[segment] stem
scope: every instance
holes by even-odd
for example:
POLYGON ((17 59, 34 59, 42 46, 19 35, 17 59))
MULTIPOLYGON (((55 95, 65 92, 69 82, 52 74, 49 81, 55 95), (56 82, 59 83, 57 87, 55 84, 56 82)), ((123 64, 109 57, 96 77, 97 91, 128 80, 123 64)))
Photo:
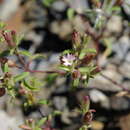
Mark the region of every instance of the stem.
POLYGON ((66 72, 55 70, 50 71, 48 70, 43 71, 45 70, 32 70, 28 69, 25 71, 32 73, 57 73, 63 75, 67 74, 66 73, 66 72))
POLYGON ((115 81, 102 73, 101 72, 101 76, 108 80, 115 85, 119 87, 123 90, 126 91, 130 91, 130 90, 129 90, 126 88, 121 84, 115 81))
POLYGON ((22 56, 19 54, 17 48, 15 51, 15 55, 16 55, 19 61, 24 67, 25 69, 26 67, 26 65, 24 60, 22 56))

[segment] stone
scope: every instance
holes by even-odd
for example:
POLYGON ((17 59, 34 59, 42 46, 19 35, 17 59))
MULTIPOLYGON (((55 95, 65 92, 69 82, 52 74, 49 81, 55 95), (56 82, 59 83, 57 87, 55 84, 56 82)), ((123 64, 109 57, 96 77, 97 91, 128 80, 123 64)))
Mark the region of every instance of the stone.
POLYGON ((92 89, 94 90, 90 90, 89 93, 90 98, 92 101, 92 102, 96 103, 100 103, 102 107, 107 108, 111 107, 110 106, 109 100, 107 96, 102 92, 96 89, 92 89))
POLYGON ((17 115, 17 117, 15 116, 10 116, 5 112, 2 110, 0 110, 0 129, 3 130, 10 130, 8 129, 17 130, 21 130, 19 127, 19 125, 23 124, 23 122, 21 118, 20 120, 20 116, 17 115))
POLYGON ((54 97, 53 102, 57 110, 58 108, 58 110, 62 110, 66 107, 67 101, 68 100, 64 97, 60 97, 56 96, 58 97, 54 97))
POLYGON ((10 18, 13 13, 15 13, 19 6, 20 2, 20 0, 14 0, 10 2, 10 0, 5 0, 1 3, 3 4, 0 4, 0 19, 5 21, 6 20, 10 18))
POLYGON ((52 8, 57 11, 60 12, 62 12, 66 10, 67 6, 65 2, 63 1, 57 0, 59 1, 55 1, 52 5, 52 8))

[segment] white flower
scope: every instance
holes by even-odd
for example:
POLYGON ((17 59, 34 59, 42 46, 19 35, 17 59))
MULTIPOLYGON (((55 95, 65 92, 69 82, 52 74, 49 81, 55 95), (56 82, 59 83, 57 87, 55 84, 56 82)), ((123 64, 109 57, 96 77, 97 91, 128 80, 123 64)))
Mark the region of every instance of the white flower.
POLYGON ((75 55, 71 54, 67 54, 63 56, 60 58, 62 64, 66 66, 71 66, 76 59, 75 55))

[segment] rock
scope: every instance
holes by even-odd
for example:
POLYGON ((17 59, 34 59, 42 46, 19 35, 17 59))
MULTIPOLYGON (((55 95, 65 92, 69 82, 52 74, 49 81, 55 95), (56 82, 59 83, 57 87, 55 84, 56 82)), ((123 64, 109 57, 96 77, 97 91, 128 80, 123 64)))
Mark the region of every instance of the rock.
POLYGON ((33 53, 35 52, 38 46, 39 46, 43 39, 43 34, 37 34, 33 31, 30 31, 26 36, 26 40, 34 41, 33 42, 33 43, 29 49, 30 52, 33 53))
POLYGON ((111 32, 118 33, 122 31, 122 21, 121 17, 117 16, 112 16, 112 17, 108 23, 107 28, 109 32, 111 32), (115 27, 115 25, 116 25, 116 26, 115 27))
POLYGON ((128 61, 129 57, 127 55, 128 51, 130 48, 130 43, 129 45, 130 40, 128 36, 122 36, 118 42, 113 44, 112 45, 112 50, 116 53, 116 57, 114 59, 118 58, 118 62, 119 61, 123 59, 127 58, 128 62, 129 60, 128 61))
POLYGON ((92 102, 96 103, 100 103, 102 107, 109 108, 110 106, 109 100, 107 96, 100 91, 95 89, 91 90, 89 92, 90 99, 92 100, 92 102))
POLYGON ((57 10, 55 11, 61 12, 65 11, 67 7, 66 3, 63 1, 57 0, 59 1, 55 1, 52 5, 52 7, 51 5, 52 9, 57 10))
POLYGON ((58 108, 58 110, 62 110, 66 107, 67 101, 68 100, 64 97, 60 97, 56 96, 58 97, 54 97, 53 102, 57 110, 58 108))
POLYGON ((56 21, 52 22, 51 27, 51 32, 52 32, 59 35, 61 39, 62 37, 62 39, 65 38, 72 33, 72 26, 70 22, 66 20, 62 22, 58 22, 56 21), (64 31, 63 32, 63 30, 64 30, 64 31))
POLYGON ((20 124, 23 124, 23 122, 21 118, 19 118, 21 117, 17 115, 15 116, 10 116, 6 113, 4 111, 0 110, 0 129, 3 130, 10 130, 8 129, 17 130, 21 130, 19 127, 20 124))
POLYGON ((128 0, 124 0, 123 3, 123 7, 124 11, 127 15, 130 20, 130 1, 128 0))
POLYGON ((5 21, 6 20, 10 18, 13 13, 16 13, 14 12, 18 9, 20 2, 20 0, 14 0, 10 2, 10 0, 5 0, 1 3, 3 4, 0 4, 0 19, 5 21))
POLYGON ((121 128, 121 130, 130 130, 130 122, 129 124, 130 118, 130 114, 122 116, 119 120, 119 124, 121 128))
MULTIPOLYGON (((122 90, 120 87, 114 84, 109 80, 105 78, 101 75, 100 74, 96 76, 95 77, 95 78, 89 81, 89 85, 88 83, 89 88, 96 88, 107 91, 109 90, 110 91, 118 91, 122 90)), ((122 83, 121 80, 122 82, 122 77, 118 72, 117 74, 116 67, 116 66, 112 64, 108 64, 106 68, 107 69, 102 70, 102 73, 106 76, 113 80, 114 81, 119 82, 117 83, 122 83)))
POLYGON ((104 126, 104 124, 102 122, 98 121, 94 121, 91 123, 92 127, 90 127, 94 130, 103 130, 104 126))
POLYGON ((130 103, 129 98, 123 97, 117 97, 113 96, 115 97, 111 97, 110 101, 111 105, 111 108, 118 111, 127 110, 129 110, 130 108, 130 103))
POLYGON ((79 13, 81 13, 88 8, 88 4, 86 0, 70 0, 72 1, 68 0, 67 0, 69 3, 71 8, 73 8, 79 13))

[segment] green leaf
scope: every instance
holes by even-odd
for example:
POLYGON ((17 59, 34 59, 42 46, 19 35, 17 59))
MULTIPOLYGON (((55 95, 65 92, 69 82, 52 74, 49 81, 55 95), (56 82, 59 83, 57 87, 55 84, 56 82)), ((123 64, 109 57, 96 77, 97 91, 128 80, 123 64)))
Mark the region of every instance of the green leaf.
POLYGON ((70 68, 66 66, 59 66, 59 69, 61 69, 65 71, 70 71, 70 68))
POLYGON ((54 83, 58 75, 59 74, 53 73, 55 74, 51 74, 47 75, 46 79, 45 79, 48 85, 50 85, 54 83))
POLYGON ((23 50, 18 52, 20 53, 18 54, 21 54, 28 57, 32 57, 32 55, 29 51, 23 50))
POLYGON ((69 20, 73 19, 74 15, 75 12, 73 8, 69 8, 67 11, 67 15, 69 20))
POLYGON ((21 42, 21 41, 24 37, 24 35, 19 35, 17 36, 16 36, 15 40, 17 47, 21 42))
POLYGON ((73 85, 72 83, 73 87, 78 87, 80 81, 78 77, 77 79, 74 79, 73 81, 73 85))
POLYGON ((38 78, 33 77, 29 77, 29 78, 24 80, 23 83, 24 86, 30 90, 34 91, 38 91, 39 90, 41 86, 43 86, 45 82, 42 82, 37 79, 38 78))
POLYGON ((2 65, 2 71, 5 73, 9 71, 8 63, 4 63, 6 64, 2 65))
POLYGON ((4 42, 4 38, 2 37, 0 37, 0 43, 4 42))
POLYGON ((42 54, 36 54, 31 57, 32 60, 40 58, 44 58, 46 57, 42 54))
POLYGON ((0 29, 3 29, 6 25, 4 22, 0 22, 0 29))
POLYGON ((9 55, 10 54, 10 50, 7 50, 3 51, 1 54, 0 52, 0 57, 4 57, 9 55))
POLYGON ((40 119, 37 124, 38 127, 41 127, 43 125, 45 125, 43 124, 47 121, 47 117, 43 117, 45 118, 40 119))
POLYGON ((115 6, 109 9, 112 11, 121 11, 121 8, 119 6, 115 6))
POLYGON ((88 49, 83 49, 80 54, 79 57, 79 59, 81 59, 88 53, 92 53, 96 54, 97 53, 95 49, 91 48, 86 48, 88 49))
POLYGON ((42 130, 42 129, 36 126, 34 129, 35 130, 42 130))
POLYGON ((29 76, 29 72, 24 72, 14 77, 14 81, 17 82, 22 80, 28 76, 29 76))
POLYGON ((50 103, 45 99, 40 99, 38 102, 38 104, 44 105, 48 105, 50 103))
POLYGON ((57 110, 56 109, 53 113, 53 116, 60 115, 62 114, 62 112, 57 110))
POLYGON ((63 51, 62 55, 67 55, 65 54, 73 53, 73 51, 71 50, 67 50, 63 51))
POLYGON ((90 68, 88 67, 80 67, 79 70, 81 73, 86 73, 90 72, 90 68))
POLYGON ((24 86, 30 90, 34 90, 32 91, 37 90, 38 90, 38 86, 37 88, 35 84, 35 86, 31 84, 30 85, 30 80, 24 80, 23 82, 24 86))
POLYGON ((48 7, 56 0, 42 0, 43 4, 48 7))

